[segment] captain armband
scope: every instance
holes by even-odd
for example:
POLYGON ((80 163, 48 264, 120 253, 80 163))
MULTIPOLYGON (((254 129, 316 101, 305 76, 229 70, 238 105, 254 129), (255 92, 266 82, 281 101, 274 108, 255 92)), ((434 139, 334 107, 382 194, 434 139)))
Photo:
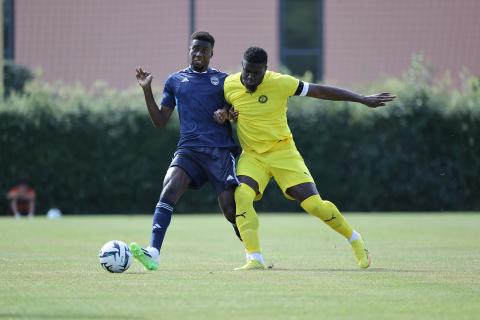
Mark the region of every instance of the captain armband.
POLYGON ((308 82, 300 81, 299 80, 299 84, 294 94, 296 96, 306 96, 308 92, 309 87, 309 83, 308 82))

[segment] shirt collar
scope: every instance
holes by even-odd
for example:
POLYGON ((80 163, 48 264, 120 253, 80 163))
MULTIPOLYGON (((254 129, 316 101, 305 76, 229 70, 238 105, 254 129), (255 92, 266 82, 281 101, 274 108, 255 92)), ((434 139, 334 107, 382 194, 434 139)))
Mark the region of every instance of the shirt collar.
POLYGON ((206 71, 202 72, 198 72, 194 70, 193 71, 193 67, 192 69, 190 65, 187 69, 189 73, 190 72, 198 74, 205 74, 209 72, 210 71, 210 67, 208 67, 206 71))

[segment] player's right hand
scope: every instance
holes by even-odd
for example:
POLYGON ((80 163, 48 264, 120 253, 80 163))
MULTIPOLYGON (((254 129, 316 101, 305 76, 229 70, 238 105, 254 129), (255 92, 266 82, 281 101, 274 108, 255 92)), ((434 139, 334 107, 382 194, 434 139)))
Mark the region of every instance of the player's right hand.
POLYGON ((151 74, 145 71, 141 68, 137 68, 136 71, 136 77, 139 84, 142 88, 149 87, 151 84, 153 77, 151 74))
POLYGON ((230 107, 228 110, 224 108, 222 109, 217 109, 214 113, 213 117, 216 122, 220 124, 224 124, 223 123, 228 120, 231 121, 237 121, 238 119, 238 112, 233 108, 235 107, 230 107))
POLYGON ((224 109, 218 109, 214 112, 213 117, 214 119, 217 123, 222 124, 227 120, 229 119, 229 114, 228 110, 224 109))
POLYGON ((393 100, 397 97, 387 92, 366 96, 364 96, 361 103, 371 108, 375 108, 379 107, 384 106, 389 102, 393 101, 393 100))

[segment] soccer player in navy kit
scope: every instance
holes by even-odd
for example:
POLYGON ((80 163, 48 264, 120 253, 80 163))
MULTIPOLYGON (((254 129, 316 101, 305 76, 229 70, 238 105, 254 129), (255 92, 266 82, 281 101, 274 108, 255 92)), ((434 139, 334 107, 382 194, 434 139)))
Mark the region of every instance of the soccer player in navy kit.
POLYGON ((198 188, 208 181, 212 184, 218 196, 219 205, 227 220, 231 223, 240 238, 235 222, 234 188, 239 184, 235 170, 235 154, 239 150, 232 137, 232 129, 230 123, 219 124, 212 118, 213 112, 225 105, 223 86, 227 74, 208 67, 210 60, 213 55, 214 39, 208 32, 195 32, 191 37, 191 44, 189 50, 190 67, 169 76, 165 84, 160 108, 156 105, 151 88, 152 75, 141 68, 136 70, 136 77, 144 92, 145 99, 149 114, 155 127, 162 128, 167 124, 175 107, 177 107, 180 121, 180 138, 177 149, 164 179, 163 188, 153 218, 151 242, 149 247, 143 248, 134 242, 130 244, 130 248, 135 258, 148 270, 157 270, 159 254, 166 231, 170 223, 174 207, 180 198, 188 188, 198 188))

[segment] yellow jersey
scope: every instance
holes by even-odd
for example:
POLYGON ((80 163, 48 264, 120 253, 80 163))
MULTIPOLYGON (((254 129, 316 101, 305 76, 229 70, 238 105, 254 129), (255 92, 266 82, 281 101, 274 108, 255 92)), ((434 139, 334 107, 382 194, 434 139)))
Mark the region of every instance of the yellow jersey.
POLYGON ((224 93, 226 101, 233 106, 238 113, 237 131, 238 139, 244 151, 254 151, 258 153, 263 153, 269 150, 278 142, 293 137, 287 122, 287 101, 289 97, 294 95, 299 85, 299 80, 291 76, 270 71, 266 71, 263 80, 255 92, 249 94, 240 80, 241 73, 234 74, 227 77, 224 83, 224 93))

